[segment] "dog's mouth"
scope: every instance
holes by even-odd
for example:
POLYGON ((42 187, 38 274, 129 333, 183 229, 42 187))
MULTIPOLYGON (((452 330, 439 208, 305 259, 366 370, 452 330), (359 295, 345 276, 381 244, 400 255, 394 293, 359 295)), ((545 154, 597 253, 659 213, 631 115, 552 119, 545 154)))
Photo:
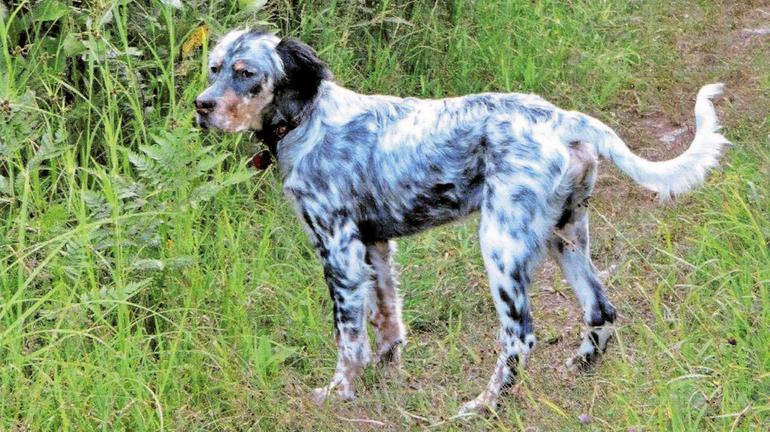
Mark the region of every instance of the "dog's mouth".
POLYGON ((203 116, 199 114, 196 114, 195 118, 193 120, 193 126, 196 126, 204 130, 206 130, 210 129, 210 125, 208 119, 203 116))
POLYGON ((206 115, 198 113, 193 122, 195 126, 205 130, 213 130, 225 133, 236 133, 252 131, 248 124, 247 124, 242 121, 225 118, 219 115, 212 115, 206 114, 206 115))

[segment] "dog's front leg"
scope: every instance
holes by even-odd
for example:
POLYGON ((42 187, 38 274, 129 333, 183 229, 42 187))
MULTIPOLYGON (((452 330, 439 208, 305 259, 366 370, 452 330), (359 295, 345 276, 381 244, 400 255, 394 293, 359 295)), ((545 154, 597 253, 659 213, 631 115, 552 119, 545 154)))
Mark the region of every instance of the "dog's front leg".
POLYGON ((365 326, 365 300, 372 281, 372 270, 366 261, 366 246, 360 241, 356 227, 352 222, 333 223, 328 233, 317 233, 319 255, 323 262, 325 277, 333 303, 334 318, 334 332, 338 350, 338 358, 335 373, 330 384, 314 390, 314 400, 319 403, 326 399, 335 387, 340 398, 346 401, 355 397, 353 381, 356 376, 371 359, 368 335, 365 326))

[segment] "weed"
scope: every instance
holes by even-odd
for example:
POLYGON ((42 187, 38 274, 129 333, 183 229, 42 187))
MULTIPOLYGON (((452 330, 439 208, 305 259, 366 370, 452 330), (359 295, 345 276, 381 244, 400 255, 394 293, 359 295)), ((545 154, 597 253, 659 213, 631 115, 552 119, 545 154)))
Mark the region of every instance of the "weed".
POLYGON ((736 39, 734 30, 755 24, 763 2, 729 5, 711 1, 449 1, 445 2, 300 0, 291 2, 42 1, 0 2, 0 430, 354 430, 375 424, 397 430, 435 426, 449 430, 535 428, 542 430, 606 429, 669 430, 764 430, 770 422, 770 163, 767 110, 768 46, 736 39), (547 271, 532 290, 541 344, 496 418, 468 420, 446 419, 481 388, 493 360, 495 318, 478 253, 474 219, 401 241, 397 261, 401 263, 410 343, 406 347, 404 373, 390 380, 368 370, 357 402, 318 408, 307 405, 306 391, 331 376, 334 357, 329 303, 317 259, 282 195, 275 171, 250 172, 246 161, 257 145, 246 136, 203 134, 192 128, 192 100, 204 85, 209 38, 245 24, 300 37, 318 49, 341 83, 361 91, 435 97, 487 91, 534 91, 563 106, 587 111, 618 127, 632 146, 660 147, 662 143, 639 139, 638 117, 662 113, 675 122, 690 121, 693 91, 706 82, 725 79, 739 99, 725 101, 729 137, 738 143, 707 187, 670 207, 650 208, 643 195, 611 171, 604 171, 594 202, 594 258, 600 268, 617 267, 608 280, 623 323, 614 346, 597 370, 586 376, 567 376, 559 365, 578 344, 576 303, 563 297, 560 276, 547 271))

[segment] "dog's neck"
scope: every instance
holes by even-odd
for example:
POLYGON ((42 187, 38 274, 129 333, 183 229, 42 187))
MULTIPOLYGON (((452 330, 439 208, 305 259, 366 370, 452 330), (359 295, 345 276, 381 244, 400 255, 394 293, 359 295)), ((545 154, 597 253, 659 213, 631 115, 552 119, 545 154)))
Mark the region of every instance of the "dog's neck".
POLYGON ((265 144, 273 157, 278 158, 278 153, 277 148, 280 141, 290 132, 297 127, 298 124, 292 121, 282 119, 280 120, 273 120, 264 122, 262 129, 254 132, 254 137, 265 144))
POLYGON ((306 98, 298 97, 295 91, 290 90, 280 91, 276 92, 272 106, 266 110, 263 116, 262 129, 254 132, 254 136, 265 144, 276 159, 278 158, 278 146, 285 136, 298 127, 307 120, 311 113, 312 107, 321 93, 320 89, 310 98, 306 98))

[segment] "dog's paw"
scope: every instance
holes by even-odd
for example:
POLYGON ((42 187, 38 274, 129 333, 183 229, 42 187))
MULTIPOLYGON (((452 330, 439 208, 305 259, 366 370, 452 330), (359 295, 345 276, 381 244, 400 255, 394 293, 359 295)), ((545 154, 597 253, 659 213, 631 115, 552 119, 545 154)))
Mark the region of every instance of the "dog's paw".
POLYGON ((378 349, 378 355, 377 364, 387 367, 391 367, 400 365, 401 361, 401 350, 403 345, 405 341, 403 339, 399 339, 394 342, 382 348, 378 349))
POLYGON ((320 387, 313 390, 310 395, 312 402, 319 406, 323 404, 325 400, 330 396, 331 390, 327 387, 320 387))
POLYGON ((494 413, 497 408, 497 399, 485 391, 474 399, 462 405, 458 414, 462 416, 475 414, 478 415, 485 415, 494 413))
POLYGON ((349 401, 355 399, 355 392, 352 386, 342 383, 340 384, 331 384, 327 386, 316 388, 311 392, 310 399, 317 405, 321 405, 332 396, 336 387, 336 398, 341 401, 349 401))
POLYGON ((579 353, 572 357, 567 360, 566 363, 567 370, 574 373, 584 372, 589 370, 597 363, 600 356, 597 352, 593 352, 589 353, 579 353))
POLYGON ((593 327, 583 335, 583 339, 576 355, 567 360, 566 365, 569 371, 579 372, 588 370, 597 363, 602 354, 606 351, 607 345, 613 334, 613 327, 609 325, 598 327, 593 327))

